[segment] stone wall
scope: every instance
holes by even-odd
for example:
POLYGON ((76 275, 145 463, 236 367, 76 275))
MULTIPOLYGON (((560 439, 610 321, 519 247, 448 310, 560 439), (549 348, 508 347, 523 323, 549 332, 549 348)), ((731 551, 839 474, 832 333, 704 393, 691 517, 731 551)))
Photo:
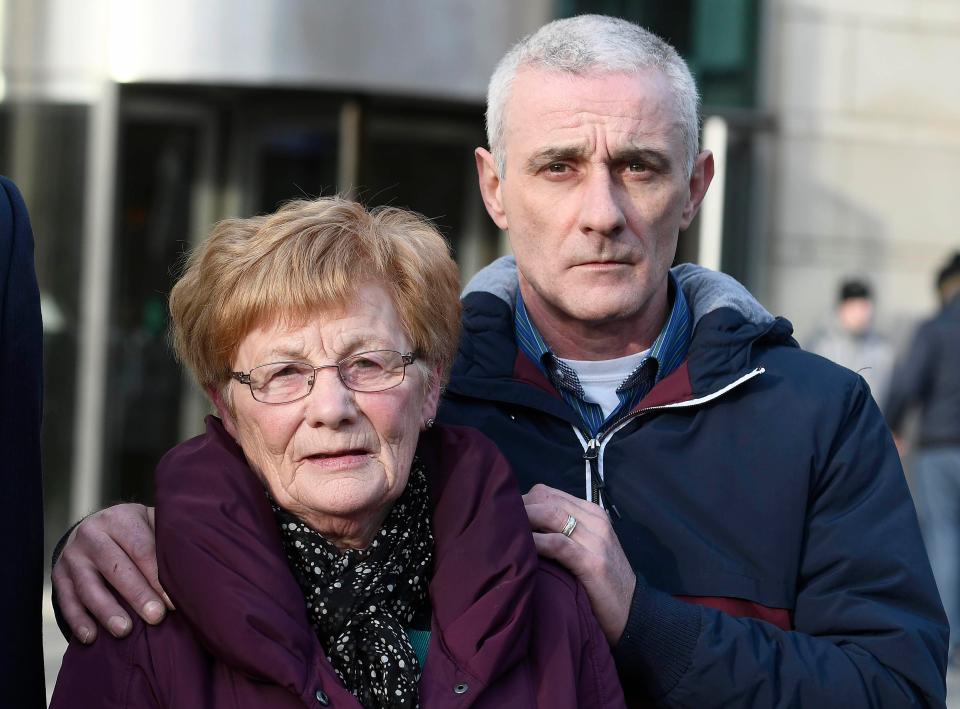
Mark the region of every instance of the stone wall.
POLYGON ((931 278, 950 251, 960 248, 960 70, 960 3, 955 0, 773 0, 768 8, 764 74, 765 103, 779 120, 773 168, 772 213, 766 248, 763 298, 768 306, 793 320, 801 343, 831 309, 838 280, 851 274, 868 277, 878 294, 880 323, 899 339, 909 334, 909 326, 936 306, 931 278))

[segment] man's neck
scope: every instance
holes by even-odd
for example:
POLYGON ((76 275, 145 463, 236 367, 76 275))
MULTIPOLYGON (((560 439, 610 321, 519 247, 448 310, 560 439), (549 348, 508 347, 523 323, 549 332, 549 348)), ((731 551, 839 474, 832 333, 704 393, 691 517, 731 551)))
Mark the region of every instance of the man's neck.
POLYGON ((543 301, 521 277, 520 289, 528 315, 551 350, 556 356, 566 359, 584 361, 610 360, 649 350, 666 323, 669 306, 666 279, 663 286, 646 306, 628 318, 596 322, 581 321, 560 312, 543 301))

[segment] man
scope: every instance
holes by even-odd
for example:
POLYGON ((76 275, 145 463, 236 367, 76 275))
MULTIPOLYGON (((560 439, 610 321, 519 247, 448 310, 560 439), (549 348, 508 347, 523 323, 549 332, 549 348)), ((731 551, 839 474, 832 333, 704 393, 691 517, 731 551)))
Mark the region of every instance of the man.
POLYGON ((0 606, 8 619, 4 625, 5 640, 0 645, 0 707, 44 707, 46 699, 44 685, 41 614, 43 570, 42 487, 40 460, 40 435, 42 396, 42 334, 39 293, 34 269, 33 236, 25 204, 15 184, 0 176, 0 380, 2 387, 0 394, 0 497, 7 505, 0 526, 4 557, 8 570, 0 587, 0 606))
POLYGON ((955 663, 958 640, 957 629, 960 622, 960 490, 960 252, 956 252, 937 275, 936 285, 942 307, 937 315, 923 323, 914 334, 908 355, 897 367, 886 409, 890 426, 898 441, 902 441, 904 419, 911 408, 919 406, 920 414, 914 460, 914 479, 917 504, 934 574, 950 623, 950 654, 955 663))
POLYGON ((886 400, 894 363, 894 351, 890 342, 873 328, 875 307, 872 292, 867 283, 857 279, 843 281, 840 287, 834 315, 826 325, 811 338, 808 349, 862 375, 867 382, 875 400, 882 406, 886 400))
MULTIPOLYGON (((464 330, 441 418, 476 427, 498 442, 520 479, 538 550, 565 565, 581 580, 619 663, 620 674, 632 703, 651 699, 668 706, 944 705, 945 625, 893 443, 862 378, 797 349, 787 322, 774 319, 720 275, 687 293, 670 269, 680 230, 690 225, 713 175, 713 158, 697 146, 697 93, 689 71, 673 49, 637 26, 612 18, 587 16, 550 23, 509 52, 495 70, 488 95, 488 150, 476 150, 480 187, 490 216, 510 237, 517 262, 500 260, 473 279, 464 296, 464 330)), ((133 566, 114 550, 96 555, 83 550, 133 544, 126 532, 148 524, 114 511, 109 525, 97 517, 73 534, 59 578, 67 584, 117 563, 133 566)), ((104 620, 118 605, 100 584, 82 583, 97 600, 95 615, 104 620)), ((155 595, 125 576, 122 580, 136 608, 155 595)), ((63 606, 74 624, 94 625, 72 596, 63 606)))

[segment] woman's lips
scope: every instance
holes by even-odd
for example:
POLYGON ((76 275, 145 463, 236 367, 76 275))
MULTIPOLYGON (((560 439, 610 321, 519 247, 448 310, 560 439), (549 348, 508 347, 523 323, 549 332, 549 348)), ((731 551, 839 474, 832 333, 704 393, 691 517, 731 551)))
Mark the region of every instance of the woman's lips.
POLYGON ((337 470, 361 467, 367 464, 372 456, 368 451, 358 450, 351 450, 332 453, 321 453, 304 457, 304 461, 312 466, 330 470, 337 470))

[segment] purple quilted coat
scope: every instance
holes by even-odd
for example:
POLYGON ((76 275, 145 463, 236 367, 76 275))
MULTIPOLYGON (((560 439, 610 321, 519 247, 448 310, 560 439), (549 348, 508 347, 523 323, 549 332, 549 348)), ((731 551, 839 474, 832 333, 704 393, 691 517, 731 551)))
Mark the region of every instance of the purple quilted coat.
MULTIPOLYGON (((157 471, 157 537, 160 577, 178 609, 156 628, 136 620, 131 635, 119 641, 102 632, 91 647, 72 643, 65 656, 51 708, 182 707, 186 708, 359 707, 357 700, 342 686, 307 620, 304 599, 283 554, 278 530, 262 487, 218 419, 210 417, 206 433, 179 446, 165 456, 157 471)), ((429 471, 436 543, 431 584, 432 634, 420 689, 422 707, 539 707, 557 709, 624 707, 624 701, 608 646, 594 618, 583 589, 562 568, 537 560, 528 524, 511 471, 495 446, 471 428, 439 427, 421 437, 419 452, 429 471)))

